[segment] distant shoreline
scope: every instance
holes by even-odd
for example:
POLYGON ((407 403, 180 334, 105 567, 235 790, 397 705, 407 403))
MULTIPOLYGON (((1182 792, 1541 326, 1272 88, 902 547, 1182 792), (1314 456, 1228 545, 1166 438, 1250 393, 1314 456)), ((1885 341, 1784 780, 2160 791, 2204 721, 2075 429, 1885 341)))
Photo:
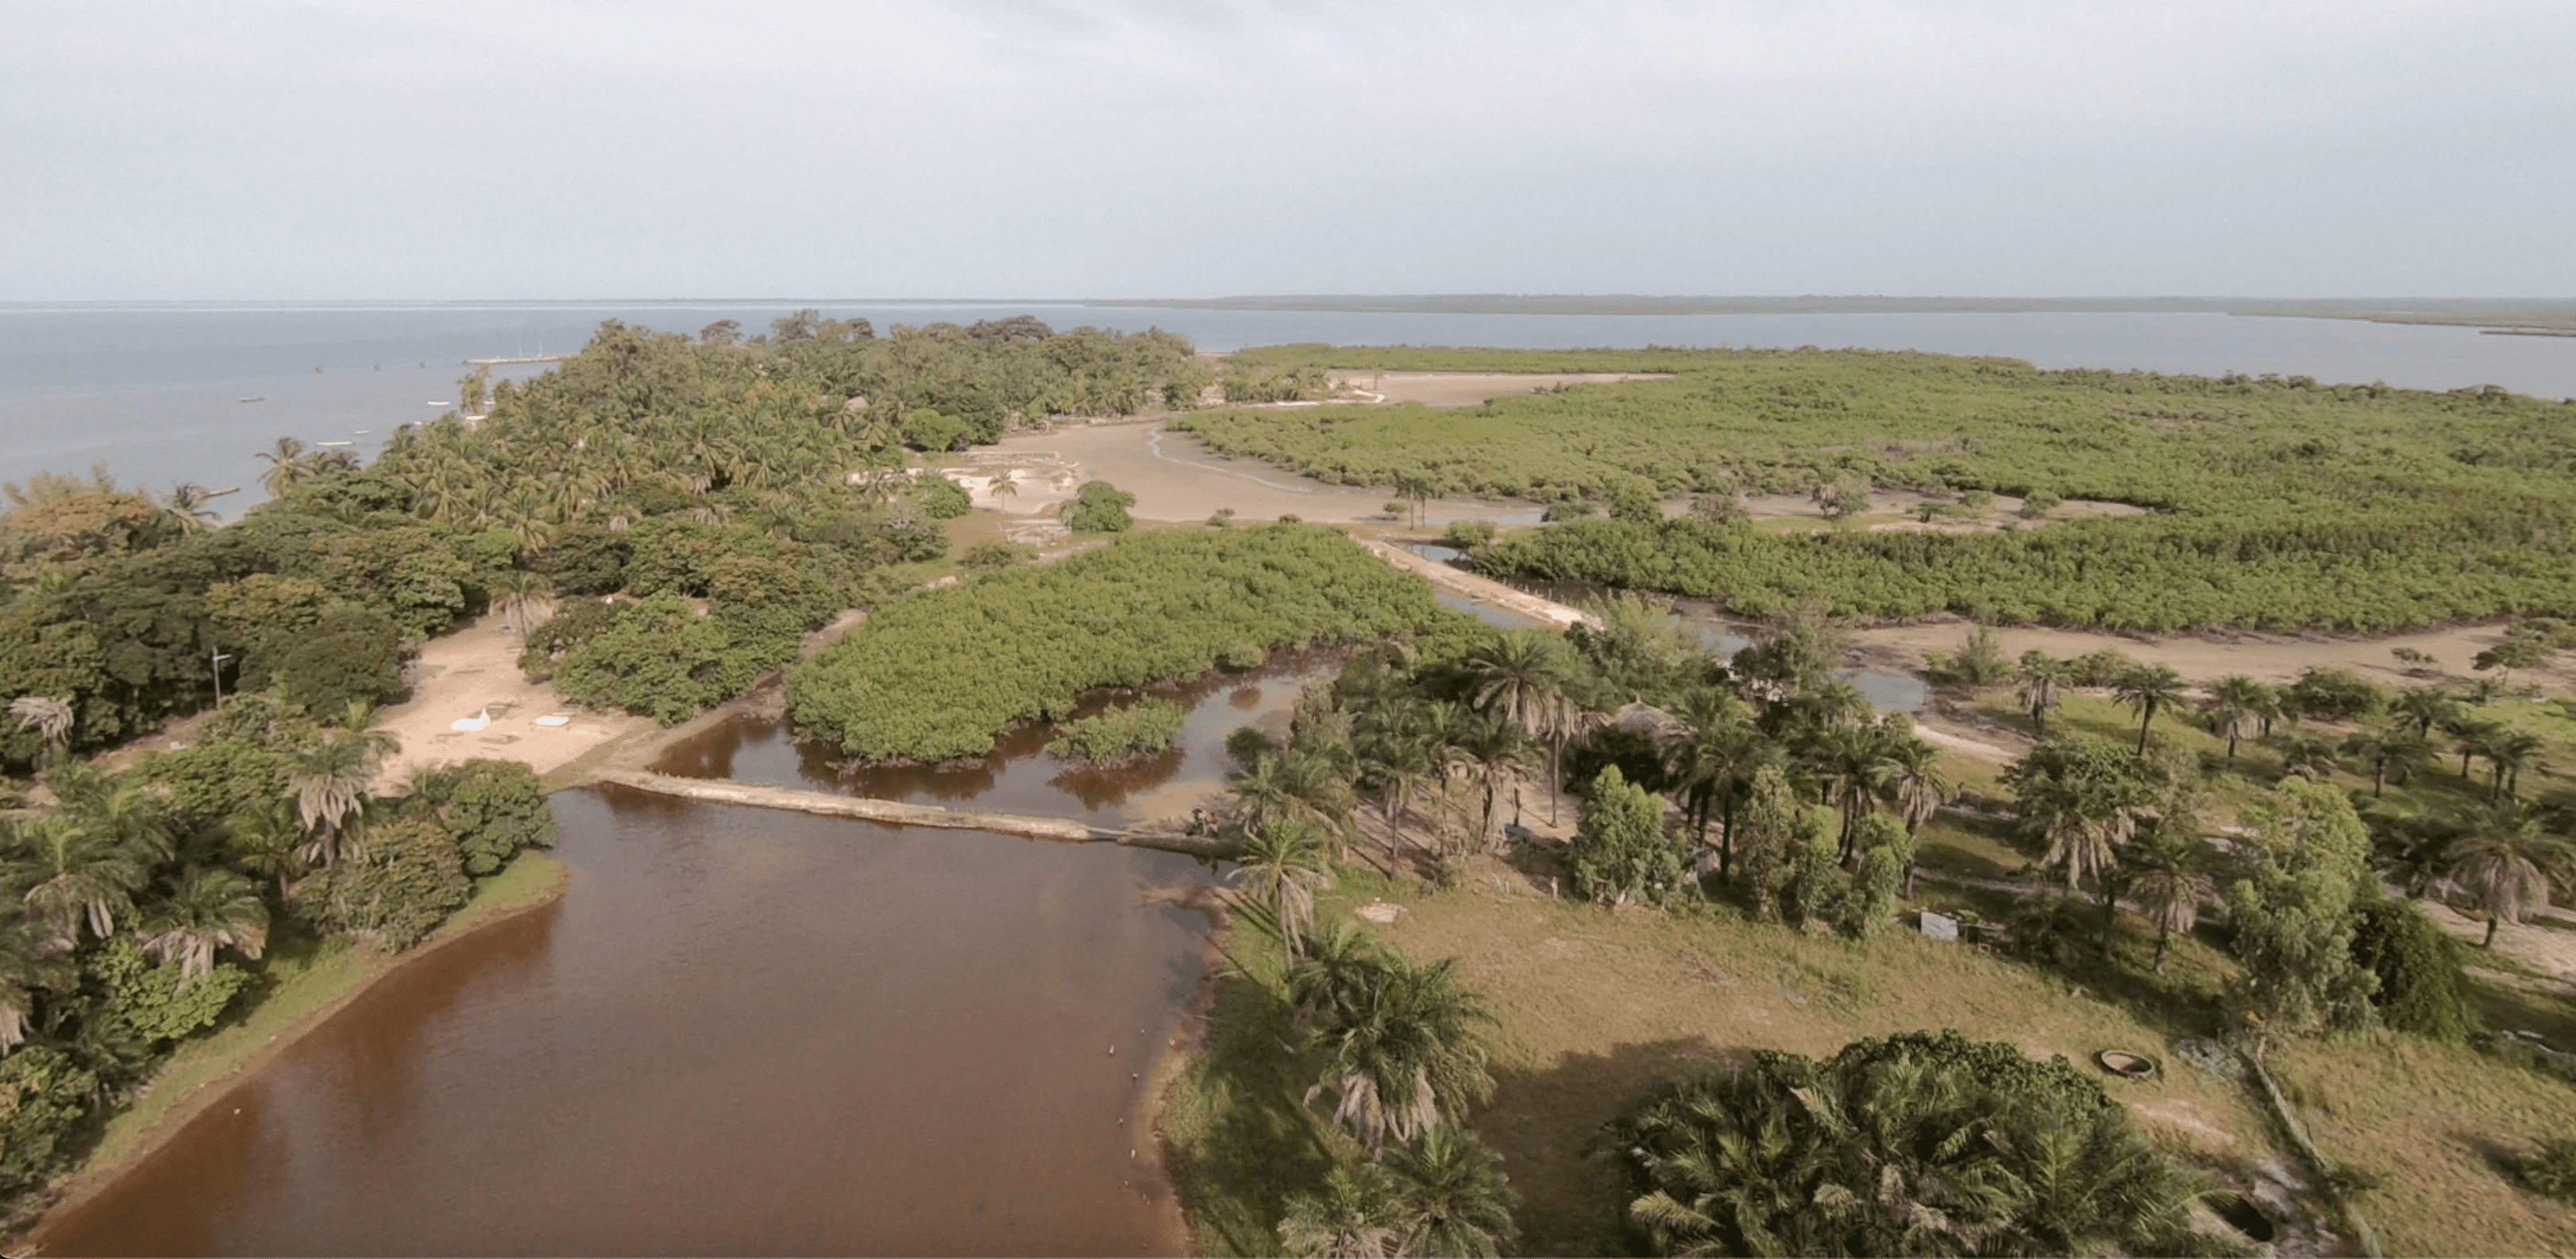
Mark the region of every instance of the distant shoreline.
POLYGON ((2285 299, 2177 297, 2111 298, 1987 298, 1844 296, 1454 295, 1251 295, 1198 299, 1086 300, 1081 305, 1104 308, 1181 309, 1338 313, 1685 316, 1815 314, 2218 314, 2257 317, 2338 319, 2390 324, 2475 327, 2518 335, 2576 335, 2576 299, 2285 299))

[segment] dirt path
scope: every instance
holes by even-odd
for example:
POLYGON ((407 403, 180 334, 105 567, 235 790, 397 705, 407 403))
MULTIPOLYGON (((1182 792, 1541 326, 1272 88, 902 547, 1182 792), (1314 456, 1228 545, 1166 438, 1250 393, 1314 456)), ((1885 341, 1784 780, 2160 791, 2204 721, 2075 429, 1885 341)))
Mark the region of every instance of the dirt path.
POLYGON ((1450 408, 1475 406, 1499 397, 1544 393, 1565 385, 1672 379, 1671 374, 1575 373, 1538 374, 1347 370, 1329 372, 1328 378, 1336 391, 1351 394, 1379 404, 1419 403, 1431 407, 1450 408))
MULTIPOLYGON (((2251 633, 2149 639, 2092 631, 2024 627, 2000 628, 1997 632, 2007 658, 2035 649, 2062 659, 2110 649, 2148 663, 2168 664, 2194 683, 2241 673, 2265 682, 2288 682, 2312 667, 2344 667, 2385 686, 2422 685, 2430 681, 2458 681, 2476 676, 2471 663, 2478 652, 2505 640, 2504 626, 2500 623, 2367 638, 2251 633), (2401 648, 2421 651, 2435 658, 2431 678, 2411 675, 2392 653, 2401 648)), ((1877 662, 1919 671, 1928 652, 1956 652, 1974 626, 1961 618, 1943 617, 1912 624, 1861 629, 1851 633, 1853 644, 1877 662)), ((2576 690, 2575 666, 2565 663, 2540 675, 2518 671, 2516 681, 2528 679, 2560 691, 2576 690)))

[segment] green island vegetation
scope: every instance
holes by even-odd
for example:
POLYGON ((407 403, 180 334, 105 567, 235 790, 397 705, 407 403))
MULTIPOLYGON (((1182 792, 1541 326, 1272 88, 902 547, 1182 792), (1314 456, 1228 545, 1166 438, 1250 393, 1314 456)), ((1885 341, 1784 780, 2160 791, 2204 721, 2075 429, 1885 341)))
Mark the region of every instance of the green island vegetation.
MULTIPOLYGON (((551 845, 557 825, 531 772, 520 765, 476 760, 421 773, 401 799, 371 799, 368 787, 388 746, 361 704, 322 720, 268 693, 232 697, 186 749, 145 754, 133 768, 115 772, 62 751, 70 712, 56 700, 19 700, 10 713, 50 744, 37 779, 52 802, 0 820, 0 856, 8 885, 0 927, 0 1196, 14 1228, 43 1207, 49 1181, 97 1148, 120 1111, 167 1081, 163 1067, 260 1016, 271 997, 293 990, 298 1008, 326 1000, 362 979, 368 967, 333 961, 358 944, 362 951, 407 949, 488 890, 503 896, 518 852, 551 845)), ((235 1034, 217 1057, 238 1061, 256 1042, 235 1034)))
POLYGON ((2522 613, 2576 615, 2576 408, 2485 388, 2436 393, 2289 379, 2038 370, 2018 361, 1855 351, 1523 351, 1290 346, 1236 354, 1236 369, 1285 371, 1295 367, 1668 372, 1674 379, 1577 386, 1463 410, 1352 406, 1191 414, 1171 420, 1225 454, 1255 457, 1340 483, 1602 505, 1609 515, 1508 534, 1475 555, 1493 573, 1710 597, 1757 619, 1814 599, 1845 615, 1906 619, 1946 610, 1997 623, 2031 622, 2164 632, 2203 627, 2385 629, 2522 613), (2002 522, 1968 532, 1770 528, 1742 519, 1739 495, 1809 496, 1830 520, 1865 520, 1875 491, 1925 494, 1938 515, 1984 518, 1974 494, 2123 503, 2146 514, 2002 522), (1666 520, 1657 500, 1699 494, 1707 509, 1666 520))
POLYGON ((93 1150, 123 1149, 179 1096, 155 1089, 170 1069, 199 1080, 256 1050, 245 1028, 275 1030, 380 970, 358 959, 412 946, 441 926, 545 893, 513 854, 552 843, 556 822, 526 767, 478 760, 416 772, 399 798, 369 794, 396 742, 374 726, 374 706, 405 697, 402 668, 431 638, 490 611, 526 639, 522 665, 578 701, 676 720, 731 697, 793 657, 803 634, 848 607, 891 597, 948 548, 940 524, 970 507, 954 481, 907 471, 908 451, 944 451, 1059 412, 1116 413, 1195 397, 1213 378, 1178 337, 1052 330, 1030 318, 892 330, 796 313, 749 339, 728 322, 684 338, 606 322, 582 353, 526 385, 468 378, 464 411, 398 431, 373 463, 287 438, 265 453, 267 501, 219 528, 206 489, 184 484, 161 496, 118 485, 104 469, 9 486, 0 524, 0 805, 0 876, 0 1198, 18 1224, 40 1208, 48 1181, 93 1150), (168 749, 130 755, 120 747, 181 717, 194 722, 168 749))
POLYGON ((1135 703, 1057 725, 1057 737, 1046 746, 1047 753, 1060 759, 1106 769, 1166 752, 1174 748, 1188 712, 1178 704, 1167 700, 1145 699, 1135 703))
POLYGON ((837 742, 850 756, 935 763, 986 755, 996 736, 1017 723, 1069 713, 1083 691, 1197 677, 1213 666, 1252 667, 1274 650, 1432 631, 1465 619, 1439 606, 1424 583, 1398 574, 1332 529, 1274 523, 1241 529, 1137 533, 1053 565, 994 573, 962 586, 918 594, 883 607, 857 630, 787 673, 789 713, 799 732, 837 742))
MULTIPOLYGON (((2436 768, 2465 738, 2480 750, 2510 738, 2451 734, 2410 754, 2405 735, 2540 727, 2548 706, 2490 685, 2485 701, 2438 685, 2390 693, 2348 673, 2269 688, 2241 678, 2202 687, 2110 654, 2011 662, 1974 638, 1943 665, 1961 701, 2018 723, 2037 743, 2001 768, 1946 754, 1920 736, 1905 716, 1874 714, 1840 675, 1843 632, 1818 609, 1789 616, 1731 659, 1684 635, 1655 602, 1624 596, 1602 604, 1599 627, 1518 629, 1361 650, 1301 700, 1285 741, 1245 731, 1224 823, 1243 843, 1205 1040, 1168 1093, 1162 1119, 1172 1174, 1207 1253, 2252 1253, 2272 1230, 2357 1248, 2365 1226, 2391 1253, 2522 1251, 2576 1238, 2576 1210, 2556 1199, 2576 1120, 2576 1059, 2502 1032, 2576 1028, 2576 1009, 2514 982, 2518 964, 2453 939, 2409 896, 2435 892, 2491 918, 2517 922, 2576 881, 2576 782, 2483 749, 2465 773, 2436 768), (1561 780, 1576 799, 1572 833, 1555 840, 1511 825, 1561 780), (2322 1167, 2279 1134, 2275 1089, 2312 1138, 2322 1167), (1420 1185, 1425 1163, 1457 1166, 1449 1214, 1420 1185), (1957 925, 1950 945, 1913 930, 1912 918, 1936 909, 1957 925), (2111 1050, 2153 1065, 2143 1080, 2096 1071, 2111 1050)), ((2564 628, 2532 621, 2513 637, 2548 643, 2564 628)), ((2576 750, 2576 723, 2544 735, 2544 747, 2576 750)))

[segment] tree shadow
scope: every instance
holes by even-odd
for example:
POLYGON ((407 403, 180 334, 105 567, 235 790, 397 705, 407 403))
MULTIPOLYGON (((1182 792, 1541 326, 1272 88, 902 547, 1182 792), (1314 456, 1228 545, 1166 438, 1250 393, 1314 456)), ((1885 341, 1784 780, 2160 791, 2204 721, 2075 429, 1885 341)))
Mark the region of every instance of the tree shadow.
POLYGON ((1497 1069, 1495 1097, 1471 1119, 1471 1125, 1503 1158, 1503 1168, 1523 1202, 1515 1217, 1521 1229, 1516 1251, 1525 1254, 1626 1254, 1623 1193, 1616 1173, 1588 1155, 1595 1135, 1619 1112, 1662 1081, 1686 1078, 1714 1069, 1739 1067, 1750 1061, 1751 1048, 1718 1046, 1702 1036, 1617 1045, 1602 1054, 1569 1053, 1543 1069, 1497 1069))
POLYGON ((1250 1255, 1275 1254, 1279 1249, 1276 1225, 1290 1197, 1320 1191, 1334 1162, 1319 1123, 1302 1101, 1313 1074, 1309 1056, 1300 1052, 1290 1009, 1277 991, 1229 957, 1222 963, 1205 1023, 1204 1044, 1187 1072, 1187 1092, 1166 1115, 1166 1130, 1181 1129, 1186 1137, 1168 1144, 1166 1167, 1200 1231, 1201 1251, 1250 1255))

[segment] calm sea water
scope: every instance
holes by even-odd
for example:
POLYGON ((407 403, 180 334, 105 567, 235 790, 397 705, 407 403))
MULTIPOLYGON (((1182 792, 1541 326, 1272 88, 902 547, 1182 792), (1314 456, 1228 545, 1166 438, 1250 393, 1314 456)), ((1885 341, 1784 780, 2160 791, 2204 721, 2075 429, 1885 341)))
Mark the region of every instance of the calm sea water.
MULTIPOLYGON (((453 405, 466 359, 574 351, 604 318, 683 332, 729 317, 756 331, 799 303, 616 302, 532 304, 0 306, 0 480, 22 481, 39 471, 82 472, 103 461, 118 478, 160 489, 180 480, 243 491, 218 503, 230 514, 258 499, 259 452, 283 434, 313 442, 343 441, 367 455, 398 425, 433 418, 453 405)), ((867 316, 880 326, 1030 313, 1060 329, 1087 324, 1132 331, 1161 326, 1214 351, 1290 342, 1546 347, 1675 345, 1907 349, 2021 358, 2047 368, 2306 374, 2324 381, 2441 389, 2491 384, 2550 398, 2576 397, 2576 338, 2483 336, 2476 329, 2199 314, 1484 315, 1152 309, 1060 303, 822 302, 829 316, 867 316)))

